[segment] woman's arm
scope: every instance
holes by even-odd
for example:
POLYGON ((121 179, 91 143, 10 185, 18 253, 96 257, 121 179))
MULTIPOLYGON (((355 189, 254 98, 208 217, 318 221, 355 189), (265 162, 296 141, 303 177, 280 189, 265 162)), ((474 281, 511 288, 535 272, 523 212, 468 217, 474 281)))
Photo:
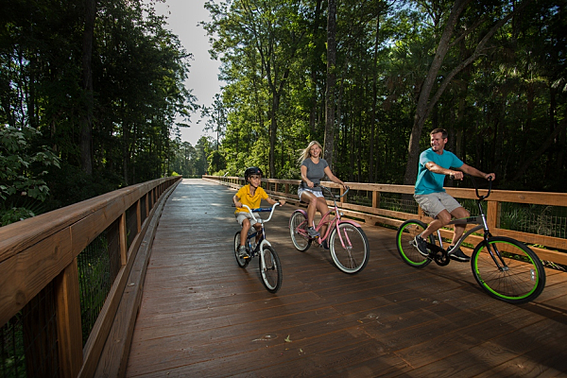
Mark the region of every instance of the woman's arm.
POLYGON ((342 181, 335 176, 332 172, 328 166, 324 169, 324 171, 327 176, 331 181, 339 184, 343 186, 343 187, 347 187, 346 186, 343 181, 342 181))
POLYGON ((301 171, 301 177, 308 187, 313 188, 314 184, 312 181, 307 178, 307 166, 303 165, 302 165, 300 169, 301 171))

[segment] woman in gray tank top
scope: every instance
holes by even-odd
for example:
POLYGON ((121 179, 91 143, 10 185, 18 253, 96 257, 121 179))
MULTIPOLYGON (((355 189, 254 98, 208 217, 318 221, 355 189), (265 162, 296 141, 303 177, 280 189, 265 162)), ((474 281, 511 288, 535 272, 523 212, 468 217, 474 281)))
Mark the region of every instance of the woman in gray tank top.
MULTIPOLYGON (((298 189, 298 195, 300 200, 308 203, 307 216, 308 214, 308 232, 310 237, 314 238, 319 236, 319 232, 314 228, 314 219, 317 209, 323 217, 329 210, 323 195, 322 190, 318 185, 323 177, 327 175, 328 179, 341 185, 346 188, 345 184, 333 174, 327 162, 321 157, 322 151, 322 147, 320 143, 316 141, 312 141, 302 152, 299 161, 301 164, 301 175, 302 181, 298 189)), ((321 232, 325 233, 326 227, 322 227, 321 232)))

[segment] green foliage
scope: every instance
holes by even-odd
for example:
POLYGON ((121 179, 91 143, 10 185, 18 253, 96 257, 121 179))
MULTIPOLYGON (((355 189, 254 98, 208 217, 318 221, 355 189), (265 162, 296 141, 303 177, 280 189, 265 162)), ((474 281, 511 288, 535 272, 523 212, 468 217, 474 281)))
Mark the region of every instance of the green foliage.
POLYGON ((49 197, 50 189, 44 179, 47 175, 49 167, 60 168, 60 159, 44 145, 35 145, 41 135, 36 129, 29 127, 19 129, 11 126, 0 126, 0 197, 2 201, 0 205, 0 218, 3 226, 35 215, 32 209, 36 203, 43 202, 49 197))
MULTIPOLYGON (((528 4, 519 15, 502 24, 485 45, 480 43, 499 20, 522 5, 506 1, 469 3, 459 18, 437 77, 433 81, 432 93, 436 93, 445 78, 453 73, 426 120, 419 146, 421 150, 429 147, 428 130, 442 126, 449 131, 449 149, 478 169, 497 173, 498 188, 563 191, 567 181, 567 151, 566 63, 561 57, 567 53, 565 3, 551 0, 528 4), (478 47, 479 53, 475 60, 466 61, 478 47)), ((303 2, 300 11, 284 0, 206 4, 214 20, 204 25, 213 40, 213 55, 222 57, 222 78, 227 83, 222 92, 222 112, 227 120, 218 124, 222 129, 220 150, 227 162, 226 172, 237 174, 250 163, 269 168, 270 155, 274 157, 275 177, 298 178, 297 155, 312 139, 323 142, 325 136, 326 10, 316 1, 303 2), (281 86, 273 90, 274 76, 278 74, 281 86), (271 51, 262 50, 267 46, 278 46, 271 51), (278 66, 280 57, 285 57, 283 66, 278 66), (273 118, 278 124, 273 130, 273 118)), ((407 150, 416 113, 417 101, 426 79, 453 3, 407 0, 400 2, 355 2, 337 4, 337 62, 334 69, 337 77, 335 138, 333 172, 344 180, 402 184, 408 156, 407 150)))

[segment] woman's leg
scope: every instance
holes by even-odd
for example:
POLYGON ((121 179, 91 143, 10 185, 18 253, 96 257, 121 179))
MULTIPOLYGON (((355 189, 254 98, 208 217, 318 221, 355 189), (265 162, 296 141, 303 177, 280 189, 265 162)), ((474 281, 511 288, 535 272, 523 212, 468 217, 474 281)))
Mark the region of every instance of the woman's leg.
POLYGON ((308 205, 307 212, 307 216, 308 226, 310 227, 314 226, 313 221, 314 223, 314 219, 317 209, 317 197, 311 193, 304 191, 301 195, 301 200, 307 203, 308 205))
MULTIPOLYGON (((324 197, 318 197, 316 203, 317 210, 318 210, 321 215, 322 218, 326 215, 329 210, 326 201, 324 197)), ((319 231, 321 236, 324 236, 327 229, 327 225, 323 225, 319 231)))

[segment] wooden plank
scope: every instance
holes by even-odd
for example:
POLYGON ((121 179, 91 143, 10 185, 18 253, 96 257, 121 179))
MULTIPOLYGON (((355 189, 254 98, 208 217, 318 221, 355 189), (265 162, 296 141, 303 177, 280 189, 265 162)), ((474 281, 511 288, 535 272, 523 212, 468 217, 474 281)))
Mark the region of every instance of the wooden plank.
POLYGON ((281 290, 275 295, 268 293, 260 283, 256 258, 245 270, 236 266, 232 249, 233 237, 238 228, 230 207, 231 188, 199 180, 184 180, 172 195, 158 227, 147 272, 142 301, 134 332, 126 377, 181 376, 217 377, 282 376, 391 376, 458 375, 464 377, 487 374, 501 366, 504 373, 513 372, 512 361, 526 361, 530 357, 530 371, 553 372, 563 371, 567 350, 554 343, 547 344, 535 335, 539 332, 552 338, 550 325, 554 323, 560 336, 567 332, 567 298, 564 294, 567 273, 548 270, 548 286, 538 300, 528 305, 515 306, 489 298, 476 284, 468 264, 452 262, 444 268, 433 264, 421 270, 409 267, 400 260, 394 242, 395 230, 362 225, 369 239, 371 250, 370 260, 365 270, 355 275, 346 275, 334 267, 328 251, 313 246, 305 253, 298 252, 291 245, 287 223, 294 206, 279 207, 267 227, 268 236, 282 260, 284 278, 281 290), (504 344, 503 340, 512 335, 517 341, 504 344))
POLYGON ((55 282, 55 288, 57 299, 57 323, 59 366, 60 376, 68 378, 76 377, 80 370, 83 358, 82 351, 82 339, 81 316, 79 286, 79 276, 78 272, 77 259, 75 258, 72 264, 68 265, 58 277, 55 282))

